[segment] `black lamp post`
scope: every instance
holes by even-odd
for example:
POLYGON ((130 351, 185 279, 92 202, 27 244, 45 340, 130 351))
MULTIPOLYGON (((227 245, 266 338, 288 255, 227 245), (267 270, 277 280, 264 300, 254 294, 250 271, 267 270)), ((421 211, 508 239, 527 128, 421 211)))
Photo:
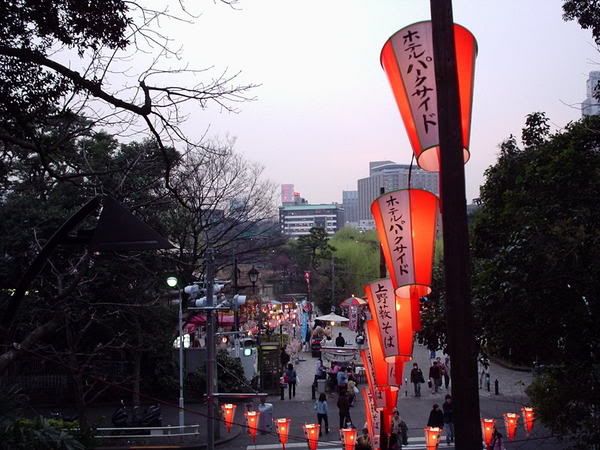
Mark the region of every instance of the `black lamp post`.
POLYGON ((252 284, 253 292, 254 295, 255 293, 255 287, 259 277, 260 273, 253 265, 251 269, 249 270, 248 275, 249 278, 252 284))

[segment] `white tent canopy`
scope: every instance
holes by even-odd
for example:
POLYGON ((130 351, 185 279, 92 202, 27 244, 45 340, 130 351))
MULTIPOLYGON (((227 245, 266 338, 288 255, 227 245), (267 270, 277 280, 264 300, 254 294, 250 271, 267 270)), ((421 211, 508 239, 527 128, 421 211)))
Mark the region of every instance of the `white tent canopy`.
POLYGON ((329 314, 321 316, 315 317, 315 320, 330 322, 347 322, 350 320, 347 318, 334 313, 329 313, 329 314))

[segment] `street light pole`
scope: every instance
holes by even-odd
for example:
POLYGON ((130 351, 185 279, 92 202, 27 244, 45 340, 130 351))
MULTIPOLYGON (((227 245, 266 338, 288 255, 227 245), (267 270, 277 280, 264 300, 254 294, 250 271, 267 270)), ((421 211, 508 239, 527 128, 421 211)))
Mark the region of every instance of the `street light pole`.
POLYGON ((179 432, 182 433, 183 431, 182 427, 185 425, 184 416, 184 393, 183 370, 184 355, 183 352, 183 334, 182 303, 183 303, 181 290, 179 286, 178 279, 175 277, 169 277, 167 280, 167 284, 171 287, 177 288, 179 297, 178 318, 179 342, 179 415, 179 432))
POLYGON ((214 256, 212 247, 206 250, 206 303, 207 325, 207 430, 208 434, 207 445, 207 450, 214 450, 215 444, 215 412, 214 397, 216 378, 215 331, 216 333, 215 319, 212 308, 214 305, 213 297, 214 279, 214 256))

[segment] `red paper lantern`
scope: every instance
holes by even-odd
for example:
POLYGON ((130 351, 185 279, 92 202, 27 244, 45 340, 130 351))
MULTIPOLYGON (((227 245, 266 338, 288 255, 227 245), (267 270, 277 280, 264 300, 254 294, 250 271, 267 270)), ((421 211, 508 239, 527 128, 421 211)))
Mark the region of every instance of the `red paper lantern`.
POLYGON ((424 428, 426 449, 430 450, 434 450, 438 448, 439 441, 441 434, 441 429, 438 427, 428 427, 430 426, 424 428))
POLYGON ((368 351, 366 354, 372 376, 372 390, 376 387, 383 388, 390 387, 396 391, 402 384, 402 378, 404 365, 404 361, 410 360, 410 357, 394 357, 392 362, 387 362, 385 358, 377 326, 374 320, 369 320, 365 322, 365 327, 368 347, 368 351))
POLYGON ((495 427, 495 419, 488 419, 482 418, 481 423, 483 439, 486 446, 489 447, 491 444, 495 427))
POLYGON ((357 432, 355 428, 340 428, 340 434, 341 440, 344 446, 344 450, 355 450, 357 432))
POLYGON ((285 449, 285 445, 287 444, 289 435, 289 430, 291 419, 289 418, 279 418, 275 420, 276 427, 280 442, 282 444, 282 448, 285 449))
POLYGON ((223 404, 221 407, 225 425, 228 433, 229 432, 230 432, 232 427, 233 421, 235 415, 236 405, 234 404, 223 404))
POLYGON ((246 411, 245 414, 247 425, 248 434, 250 435, 255 443, 258 426, 258 423, 260 415, 260 412, 256 411, 246 411))
POLYGON ((318 424, 305 424, 303 427, 308 446, 310 450, 317 450, 319 437, 320 425, 318 424))
POLYGON ((381 433, 380 415, 375 406, 372 395, 368 389, 362 389, 361 393, 363 397, 363 401, 365 406, 365 415, 370 438, 374 449, 378 449, 380 446, 380 431, 381 433))
POLYGON ((419 298, 431 292, 432 269, 439 203, 437 196, 430 192, 418 189, 404 189, 386 193, 373 201, 371 205, 371 210, 389 274, 397 296, 404 298, 419 298))
POLYGON ((515 413, 505 413, 503 415, 507 436, 509 440, 514 440, 516 435, 516 431, 518 422, 519 415, 515 413))
POLYGON ((413 350, 413 336, 411 302, 410 298, 397 297, 390 279, 381 279, 370 283, 364 287, 370 312, 378 327, 378 332, 382 342, 384 355, 387 362, 392 362, 398 356, 411 358, 413 350))
POLYGON ((521 410, 523 417, 525 430, 529 434, 533 428, 534 424, 535 417, 534 410, 532 407, 522 407, 521 410))
MULTIPOLYGON (((398 31, 387 40, 383 47, 380 60, 389 81, 407 131, 418 165, 423 169, 429 171, 440 171, 437 90, 433 55, 432 26, 430 20, 410 25, 398 31)), ((477 44, 475 38, 465 27, 454 24, 454 33, 456 52, 456 65, 458 73, 458 86, 460 106, 464 163, 469 160, 469 150, 473 89, 474 73, 477 44)))

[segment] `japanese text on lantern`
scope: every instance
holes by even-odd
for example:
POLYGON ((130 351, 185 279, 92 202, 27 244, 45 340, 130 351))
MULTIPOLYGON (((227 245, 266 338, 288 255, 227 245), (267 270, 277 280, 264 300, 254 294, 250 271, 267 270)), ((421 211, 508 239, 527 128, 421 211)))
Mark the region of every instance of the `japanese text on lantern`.
POLYGON ((392 237, 393 241, 390 244, 392 255, 395 260, 396 264, 395 264, 399 272, 398 275, 401 276, 408 274, 408 268, 409 268, 406 251, 407 251, 407 242, 405 228, 406 222, 400 209, 398 197, 391 193, 386 200, 388 221, 388 235, 392 237))
POLYGON ((395 324, 394 295, 383 283, 377 283, 376 291, 374 293, 375 295, 379 326, 381 333, 382 341, 384 349, 395 348, 395 342, 396 338, 395 333, 395 324), (391 297, 391 302, 390 299, 390 293, 391 297))
POLYGON ((410 103, 416 103, 417 110, 426 134, 429 134, 431 130, 437 132, 437 117, 432 106, 432 95, 435 95, 435 79, 432 75, 430 68, 433 60, 431 52, 423 43, 420 29, 409 28, 402 36, 404 53, 408 56, 408 65, 406 70, 408 86, 407 87, 408 93, 414 100, 410 103))

